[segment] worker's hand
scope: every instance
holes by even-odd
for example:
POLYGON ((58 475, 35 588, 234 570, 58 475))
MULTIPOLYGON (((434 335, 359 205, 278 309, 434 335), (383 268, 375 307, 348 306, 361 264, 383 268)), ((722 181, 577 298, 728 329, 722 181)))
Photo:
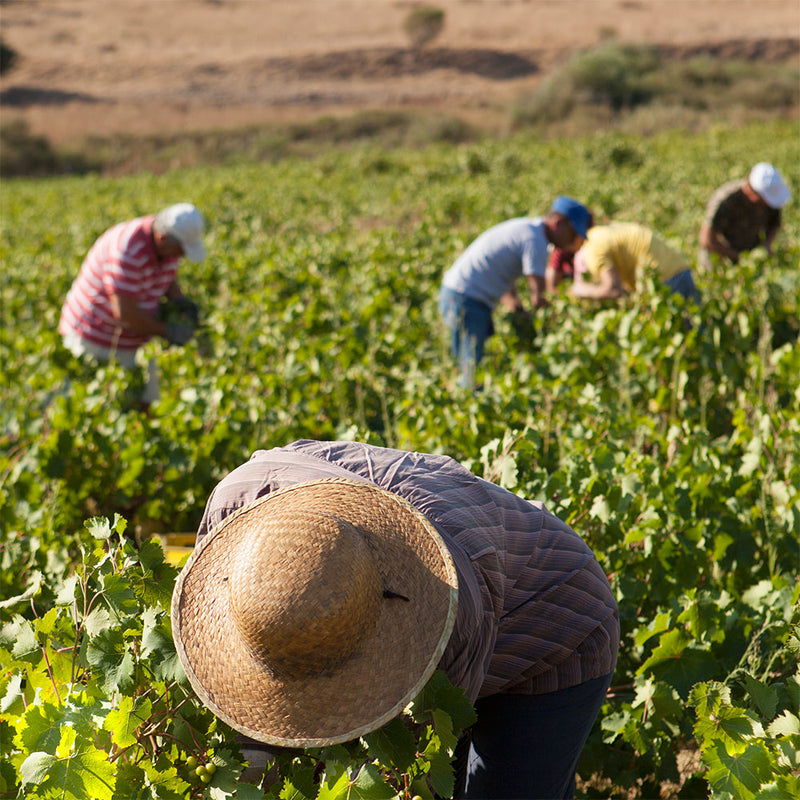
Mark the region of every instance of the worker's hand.
POLYGON ((171 302, 177 312, 186 318, 193 327, 199 326, 200 317, 199 306, 187 297, 179 297, 172 300, 171 302))
POLYGON ((532 314, 527 310, 523 308, 519 308, 514 311, 511 316, 511 324, 514 331, 518 338, 525 341, 531 340, 535 337, 536 331, 532 314))
POLYGON ((192 339, 194 335, 194 328, 176 323, 167 323, 164 338, 172 344, 182 346, 192 339))
POLYGON ((549 301, 545 295, 541 294, 534 298, 532 296, 531 300, 533 307, 537 309, 540 308, 545 308, 549 306, 549 301))

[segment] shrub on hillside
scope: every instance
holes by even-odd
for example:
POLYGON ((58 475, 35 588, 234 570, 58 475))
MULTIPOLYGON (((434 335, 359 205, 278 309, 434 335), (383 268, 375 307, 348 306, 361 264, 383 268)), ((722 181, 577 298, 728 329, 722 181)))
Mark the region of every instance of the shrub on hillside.
POLYGON ((643 79, 660 66, 660 58, 655 48, 621 44, 613 42, 576 55, 555 71, 549 79, 516 111, 516 122, 550 122, 566 118, 581 106, 609 107, 616 112, 648 102, 652 97, 652 90, 643 79))
POLYGON ((432 42, 441 32, 444 26, 444 11, 436 7, 423 4, 414 7, 406 16, 403 26, 404 31, 411 41, 413 47, 421 48, 432 42))
POLYGON ((17 119, 0 126, 0 177, 37 176, 59 174, 84 174, 94 169, 87 158, 79 154, 57 153, 46 138, 32 134, 26 121, 17 119))
POLYGON ((17 51, 10 47, 4 41, 0 40, 0 74, 4 73, 13 66, 17 59, 18 55, 17 51))
POLYGON ((520 103, 514 113, 514 123, 518 125, 556 122, 591 113, 618 115, 648 106, 706 110, 741 106, 751 109, 783 111, 797 106, 800 101, 798 90, 799 75, 796 67, 754 64, 739 60, 721 60, 703 55, 686 60, 666 61, 657 48, 610 42, 576 55, 561 66, 531 95, 520 103))

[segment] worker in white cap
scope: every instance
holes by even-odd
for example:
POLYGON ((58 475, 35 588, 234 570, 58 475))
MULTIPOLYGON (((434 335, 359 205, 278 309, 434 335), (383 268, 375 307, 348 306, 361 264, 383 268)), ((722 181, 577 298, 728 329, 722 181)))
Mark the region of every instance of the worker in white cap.
POLYGON ((737 264, 741 254, 760 246, 771 252, 773 243, 781 224, 781 210, 791 197, 791 193, 780 173, 772 164, 761 162, 753 167, 745 180, 739 179, 727 183, 716 191, 709 200, 700 233, 700 250, 699 265, 705 269, 711 269, 713 253, 719 258, 737 264))
MULTIPOLYGON (((135 369, 137 350, 156 335, 175 345, 183 345, 192 338, 198 319, 198 307, 182 293, 176 277, 180 259, 183 255, 196 262, 205 259, 206 251, 203 243, 204 219, 199 210, 191 203, 178 203, 157 213, 117 224, 101 235, 89 251, 62 307, 59 329, 65 345, 74 355, 102 363, 115 361, 127 369, 135 369), (183 322, 165 320, 159 312, 163 299, 168 299, 181 312, 183 322)), ((141 401, 146 407, 159 396, 158 376, 152 359, 147 368, 146 386, 141 401)))

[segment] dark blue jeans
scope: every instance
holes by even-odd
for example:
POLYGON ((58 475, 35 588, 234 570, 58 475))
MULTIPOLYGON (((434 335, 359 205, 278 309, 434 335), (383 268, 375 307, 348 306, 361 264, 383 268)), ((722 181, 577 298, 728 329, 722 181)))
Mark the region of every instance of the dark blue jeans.
POLYGON ((461 372, 459 383, 469 388, 473 386, 476 366, 483 357, 486 340, 493 335, 494 331, 491 308, 484 303, 442 286, 439 296, 439 309, 451 335, 451 351, 458 361, 461 372))
POLYGON ((679 294, 686 299, 692 301, 699 306, 701 305, 701 297, 693 278, 693 274, 689 268, 676 274, 665 281, 666 285, 674 292, 679 294))
POLYGON ((459 745, 456 756, 456 798, 467 800, 558 800, 574 797, 576 768, 581 752, 604 700, 613 674, 609 674, 573 687, 542 695, 502 694, 478 700, 476 704, 478 720, 459 745))

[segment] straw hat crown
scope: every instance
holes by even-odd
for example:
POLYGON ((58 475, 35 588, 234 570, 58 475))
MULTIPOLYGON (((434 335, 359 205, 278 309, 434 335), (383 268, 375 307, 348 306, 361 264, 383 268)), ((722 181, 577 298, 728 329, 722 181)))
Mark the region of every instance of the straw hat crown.
POLYGON ((253 738, 285 747, 323 746, 352 739, 376 729, 397 715, 424 686, 443 654, 455 622, 458 582, 454 561, 436 526, 418 509, 399 496, 366 481, 336 478, 295 484, 274 491, 231 513, 200 542, 177 579, 172 602, 172 626, 177 652, 189 680, 202 702, 231 726, 253 738))
POLYGON ((293 512, 288 520, 278 516, 264 521, 241 549, 229 579, 232 614, 241 635, 255 657, 276 675, 291 677, 313 674, 334 667, 348 658, 364 636, 370 635, 380 614, 382 585, 375 558, 363 536, 349 523, 331 514, 313 511, 293 512))

